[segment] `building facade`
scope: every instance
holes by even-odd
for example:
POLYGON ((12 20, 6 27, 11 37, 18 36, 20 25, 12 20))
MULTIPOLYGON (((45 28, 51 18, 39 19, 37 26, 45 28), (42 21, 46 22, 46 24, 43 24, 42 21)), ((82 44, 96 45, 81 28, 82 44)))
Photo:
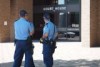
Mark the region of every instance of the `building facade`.
POLYGON ((99 33, 100 33, 99 27, 100 23, 99 23, 100 21, 99 16, 100 18, 99 6, 98 6, 100 2, 99 0, 51 0, 47 2, 46 1, 46 0, 13 0, 0 0, 0 42, 9 42, 14 40, 14 35, 13 22, 19 18, 19 16, 18 14, 21 9, 24 9, 28 11, 29 15, 29 20, 34 22, 35 26, 35 34, 34 39, 38 39, 40 38, 42 33, 41 30, 43 26, 43 23, 42 16, 44 12, 49 12, 52 18, 51 20, 54 21, 57 26, 59 33, 58 41, 62 42, 63 40, 66 44, 66 42, 79 42, 84 46, 91 47, 96 46, 100 46, 100 37, 99 33))

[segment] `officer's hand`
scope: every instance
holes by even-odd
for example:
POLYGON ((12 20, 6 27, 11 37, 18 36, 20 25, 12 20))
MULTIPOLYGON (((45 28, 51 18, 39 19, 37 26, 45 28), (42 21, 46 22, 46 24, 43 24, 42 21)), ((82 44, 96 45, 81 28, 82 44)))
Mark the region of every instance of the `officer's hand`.
POLYGON ((43 43, 43 38, 40 38, 40 43, 43 43))

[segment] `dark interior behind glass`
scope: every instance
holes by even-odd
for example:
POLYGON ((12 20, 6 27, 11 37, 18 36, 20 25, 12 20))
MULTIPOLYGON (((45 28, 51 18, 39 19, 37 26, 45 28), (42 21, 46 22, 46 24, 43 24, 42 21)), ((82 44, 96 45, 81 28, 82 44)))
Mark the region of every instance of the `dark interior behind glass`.
POLYGON ((42 35, 43 31, 42 33, 44 24, 43 17, 42 18, 43 14, 43 13, 48 12, 50 14, 51 20, 54 24, 56 24, 58 31, 58 41, 81 41, 81 31, 80 33, 81 29, 81 25, 80 27, 81 24, 80 19, 81 15, 79 14, 81 14, 80 9, 80 0, 34 0, 33 9, 33 16, 35 28, 35 33, 33 38, 37 40, 39 40, 42 35))

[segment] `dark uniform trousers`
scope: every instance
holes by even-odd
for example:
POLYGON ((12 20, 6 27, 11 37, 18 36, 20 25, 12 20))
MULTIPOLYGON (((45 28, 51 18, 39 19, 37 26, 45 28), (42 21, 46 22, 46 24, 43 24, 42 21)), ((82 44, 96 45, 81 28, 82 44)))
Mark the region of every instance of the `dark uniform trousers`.
POLYGON ((46 67, 53 67, 53 54, 55 51, 55 45, 52 45, 43 43, 43 57, 44 63, 46 67))
POLYGON ((25 40, 18 40, 16 43, 16 47, 14 57, 14 62, 13 67, 20 67, 22 62, 23 56, 25 53, 25 63, 24 67, 35 67, 32 56, 33 54, 33 48, 31 43, 27 43, 27 41, 25 40))

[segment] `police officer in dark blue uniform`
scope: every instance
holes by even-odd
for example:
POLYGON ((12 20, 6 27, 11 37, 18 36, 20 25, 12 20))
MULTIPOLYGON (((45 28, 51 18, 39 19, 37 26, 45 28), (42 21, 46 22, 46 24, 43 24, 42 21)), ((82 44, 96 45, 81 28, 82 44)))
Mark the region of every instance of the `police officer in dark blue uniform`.
POLYGON ((40 42, 43 40, 42 44, 43 42, 43 57, 44 63, 46 67, 52 67, 53 65, 53 54, 55 50, 56 46, 55 42, 56 44, 55 40, 57 36, 57 29, 55 25, 50 21, 50 15, 47 13, 45 13, 43 17, 45 24, 44 28, 43 29, 43 35, 41 39, 40 38, 40 42))
POLYGON ((30 36, 32 36, 34 32, 34 28, 32 24, 32 22, 31 24, 28 20, 28 14, 25 10, 21 10, 20 13, 20 18, 16 21, 14 23, 15 36, 16 44, 15 42, 16 47, 14 57, 14 62, 13 67, 20 67, 21 65, 22 60, 25 53, 25 63, 24 67, 35 67, 34 64, 32 56, 33 54, 33 48, 32 41, 30 36))

